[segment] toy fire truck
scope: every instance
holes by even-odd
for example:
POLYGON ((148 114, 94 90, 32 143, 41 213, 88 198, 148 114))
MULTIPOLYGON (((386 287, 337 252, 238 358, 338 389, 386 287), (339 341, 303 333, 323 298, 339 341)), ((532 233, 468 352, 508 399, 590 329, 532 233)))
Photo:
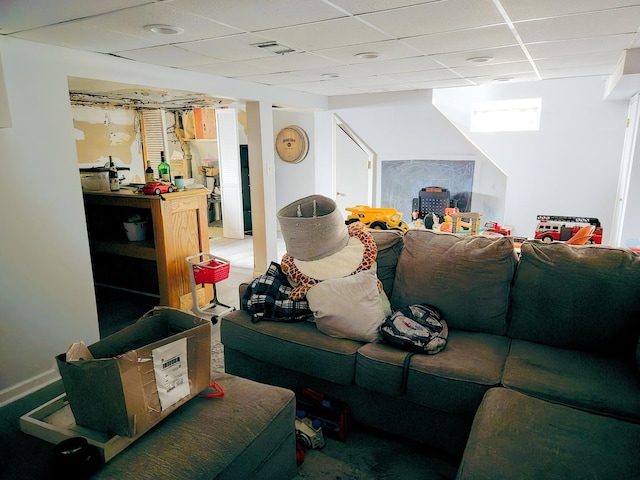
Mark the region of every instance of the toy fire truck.
POLYGON ((601 244, 603 232, 599 219, 591 217, 557 216, 544 215, 537 215, 538 222, 535 233, 535 239, 539 239, 545 242, 560 241, 566 241, 577 233, 579 229, 590 223, 596 227, 590 240, 589 243, 601 244))

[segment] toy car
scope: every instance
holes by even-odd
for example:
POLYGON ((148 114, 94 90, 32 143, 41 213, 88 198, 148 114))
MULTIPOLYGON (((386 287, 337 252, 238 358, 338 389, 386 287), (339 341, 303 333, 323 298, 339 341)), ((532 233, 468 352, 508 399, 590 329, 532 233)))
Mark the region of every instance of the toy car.
POLYGON ((487 221, 484 226, 487 228, 487 231, 492 232, 498 233, 506 236, 510 236, 511 233, 510 230, 503 227, 498 224, 497 222, 493 221, 487 221))
POLYGON ((142 192, 146 194, 154 194, 159 195, 163 193, 170 193, 174 191, 174 187, 171 183, 164 181, 156 181, 152 182, 147 182, 142 188, 142 192))
POLYGON ((402 214, 393 208, 373 208, 368 206, 358 205, 345 209, 353 213, 347 217, 346 222, 348 224, 359 221, 366 225, 368 228, 385 230, 390 229, 399 230, 406 233, 410 228, 406 223, 402 221, 402 214))

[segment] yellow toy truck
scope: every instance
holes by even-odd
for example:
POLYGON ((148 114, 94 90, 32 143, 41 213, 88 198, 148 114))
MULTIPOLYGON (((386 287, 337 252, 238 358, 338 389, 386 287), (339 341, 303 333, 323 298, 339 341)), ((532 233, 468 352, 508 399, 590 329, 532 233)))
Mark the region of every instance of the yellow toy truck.
POLYGON ((368 228, 385 230, 389 229, 402 231, 403 233, 408 231, 409 227, 406 223, 402 221, 402 214, 393 208, 374 208, 362 205, 356 205, 356 206, 344 209, 352 213, 348 215, 345 223, 348 224, 359 221, 366 225, 368 228))

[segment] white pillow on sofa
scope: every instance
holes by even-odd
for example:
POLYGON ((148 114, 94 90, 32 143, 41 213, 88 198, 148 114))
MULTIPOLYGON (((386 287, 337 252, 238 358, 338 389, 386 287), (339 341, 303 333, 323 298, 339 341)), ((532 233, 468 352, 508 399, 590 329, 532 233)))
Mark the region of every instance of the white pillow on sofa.
POLYGON ((338 338, 346 338, 358 341, 373 342, 380 340, 379 328, 386 318, 378 286, 375 265, 374 268, 345 277, 325 280, 311 287, 307 293, 307 300, 310 308, 313 313, 318 330, 330 336, 338 338))

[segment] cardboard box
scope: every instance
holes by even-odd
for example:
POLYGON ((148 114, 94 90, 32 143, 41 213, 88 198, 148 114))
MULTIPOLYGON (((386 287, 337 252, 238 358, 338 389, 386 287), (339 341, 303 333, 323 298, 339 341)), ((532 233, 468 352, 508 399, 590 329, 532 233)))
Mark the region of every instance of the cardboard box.
POLYGON ((132 325, 89 346, 93 359, 67 362, 65 352, 56 358, 69 403, 77 424, 95 430, 123 436, 136 436, 146 431, 210 385, 211 353, 211 322, 176 309, 165 307, 156 307, 132 325))

